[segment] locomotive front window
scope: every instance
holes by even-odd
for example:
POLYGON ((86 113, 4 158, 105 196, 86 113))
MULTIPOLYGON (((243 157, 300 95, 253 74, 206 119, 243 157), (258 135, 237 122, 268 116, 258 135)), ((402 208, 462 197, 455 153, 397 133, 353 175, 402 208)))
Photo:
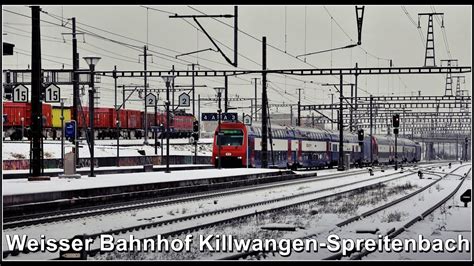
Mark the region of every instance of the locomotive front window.
POLYGON ((219 145, 219 141, 219 138, 222 146, 241 146, 243 142, 243 131, 241 130, 227 129, 222 129, 221 131, 223 135, 222 135, 218 138, 217 139, 217 145, 219 145))

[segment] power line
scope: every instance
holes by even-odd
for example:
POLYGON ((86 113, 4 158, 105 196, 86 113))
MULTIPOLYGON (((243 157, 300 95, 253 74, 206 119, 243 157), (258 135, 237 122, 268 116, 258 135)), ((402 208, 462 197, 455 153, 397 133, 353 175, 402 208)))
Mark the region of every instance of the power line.
MULTIPOLYGON (((59 61, 53 60, 52 59, 42 58, 42 60, 50 61, 51 62, 58 63, 64 65, 72 66, 71 64, 65 63, 59 61)), ((16 52, 16 53, 28 56, 32 56, 31 55, 30 53, 16 52)))
MULTIPOLYGON (((450 59, 452 59, 452 56, 450 50, 447 36, 445 26, 444 28, 444 24, 437 15, 435 18, 437 22, 440 26, 442 31, 443 37, 443 39, 447 53, 450 59)), ((434 13, 437 13, 435 8, 433 7, 435 6, 431 6, 431 10, 432 9, 434 13)))
POLYGON ((413 24, 417 30, 419 34, 421 42, 422 42, 422 45, 425 49, 425 42, 422 31, 421 30, 416 23, 407 10, 404 6, 401 6, 401 7, 403 11, 409 19, 413 24))

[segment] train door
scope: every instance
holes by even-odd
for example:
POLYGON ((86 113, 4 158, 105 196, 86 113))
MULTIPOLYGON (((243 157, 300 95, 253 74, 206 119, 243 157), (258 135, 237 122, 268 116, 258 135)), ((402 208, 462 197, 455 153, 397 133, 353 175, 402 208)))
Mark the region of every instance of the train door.
POLYGON ((293 163, 292 152, 292 147, 291 149, 292 144, 291 139, 288 139, 287 142, 288 142, 287 151, 287 166, 289 166, 293 163))
POLYGON ((298 161, 298 153, 299 141, 297 140, 291 140, 291 153, 292 163, 290 164, 296 164, 298 161))
POLYGON ((378 144, 375 138, 376 137, 372 137, 372 152, 374 161, 378 161, 378 155, 379 157, 378 150, 378 144))
POLYGON ((330 141, 327 141, 326 144, 326 161, 328 165, 330 165, 331 155, 331 146, 330 141))
POLYGON ((298 164, 302 165, 303 164, 302 161, 303 163, 302 148, 302 140, 298 140, 298 147, 297 151, 298 159, 298 164))
MULTIPOLYGON (((255 160, 255 138, 252 136, 248 136, 248 148, 247 146, 249 157, 250 155, 249 162, 250 163, 249 167, 256 167, 255 160)), ((247 131, 248 133, 248 130, 247 131)))

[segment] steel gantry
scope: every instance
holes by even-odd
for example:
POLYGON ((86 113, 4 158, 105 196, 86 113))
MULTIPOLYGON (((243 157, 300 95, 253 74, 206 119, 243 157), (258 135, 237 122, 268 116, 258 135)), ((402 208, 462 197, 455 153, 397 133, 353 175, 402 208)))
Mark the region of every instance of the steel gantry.
MULTIPOLYGON (((223 77, 244 75, 251 74, 262 74, 262 106, 267 106, 266 91, 266 74, 279 74, 303 76, 325 76, 336 75, 340 77, 340 84, 339 123, 342 123, 343 108, 347 110, 348 106, 343 104, 344 99, 343 88, 343 77, 350 75, 355 76, 356 84, 358 75, 387 75, 416 74, 420 75, 431 74, 449 74, 470 73, 472 68, 468 66, 432 67, 395 67, 359 68, 357 65, 353 68, 287 69, 266 69, 266 37, 262 38, 262 56, 263 66, 261 70, 185 70, 153 71, 95 71, 94 75, 101 76, 118 78, 133 77, 142 77, 147 76, 147 78, 172 76, 177 78, 184 77, 223 77)), ((50 69, 42 71, 43 83, 46 79, 50 82, 58 84, 72 84, 72 78, 73 72, 71 69, 67 70, 50 69)), ((6 76, 4 85, 11 86, 18 84, 27 84, 31 83, 29 74, 32 70, 27 69, 23 70, 3 70, 6 76)), ((262 165, 265 166, 268 164, 266 136, 264 133, 262 145, 262 165)), ((407 102, 405 103, 397 103, 392 105, 388 104, 389 108, 422 108, 414 103, 407 102)), ((317 106, 313 105, 312 107, 301 106, 303 110, 328 109, 333 109, 336 105, 321 105, 317 106)), ((344 160, 342 152, 340 154, 338 170, 344 170, 343 160, 344 160)), ((79 70, 76 72, 80 77, 91 75, 85 70, 79 70)), ((340 147, 343 147, 343 125, 340 126, 340 147)), ((426 106, 434 106, 440 103, 436 102, 425 103, 426 106)), ((266 107, 263 113, 262 121, 266 121, 266 107)), ((448 104, 447 108, 457 106, 455 102, 448 104)), ((265 126, 262 122, 262 129, 263 133, 268 132, 265 126)), ((361 108, 367 108, 368 104, 362 104, 361 108)))
MULTIPOLYGON (((306 76, 350 75, 388 75, 411 74, 430 74, 467 73, 471 73, 471 67, 462 66, 450 67, 403 67, 381 68, 356 68, 312 69, 285 69, 265 70, 266 74, 280 74, 306 76)), ((159 77, 170 76, 173 72, 175 77, 192 77, 194 72, 194 77, 215 77, 234 76, 252 74, 261 74, 263 70, 173 70, 167 71, 147 71, 147 77, 159 77)), ((73 69, 45 69, 42 71, 43 83, 54 83, 58 85, 72 85, 72 81, 73 69)), ((8 69, 3 71, 5 75, 4 85, 16 85, 18 84, 31 85, 31 69, 26 69, 18 70, 8 69)), ((145 77, 145 71, 116 71, 117 78, 130 77, 145 77)), ((90 70, 83 69, 78 70, 80 84, 89 84, 90 70)), ((95 71, 95 75, 102 76, 113 77, 115 71, 95 71)))

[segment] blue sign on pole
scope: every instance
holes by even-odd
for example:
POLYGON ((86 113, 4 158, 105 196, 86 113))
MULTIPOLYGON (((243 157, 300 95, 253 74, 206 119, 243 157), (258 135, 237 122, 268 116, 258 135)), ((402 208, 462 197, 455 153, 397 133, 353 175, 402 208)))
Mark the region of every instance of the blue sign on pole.
POLYGON ((238 119, 238 114, 236 113, 222 113, 222 118, 220 118, 224 121, 237 121, 238 119))
POLYGON ((66 138, 70 138, 75 139, 76 137, 76 121, 72 120, 65 123, 65 136, 66 138))
POLYGON ((201 120, 204 121, 217 121, 218 119, 218 114, 216 113, 202 113, 201 120))
MULTIPOLYGON (((201 121, 218 121, 218 114, 216 113, 202 113, 201 121)), ((221 116, 221 120, 224 121, 237 121, 238 119, 238 114, 236 113, 222 113, 221 116)))

